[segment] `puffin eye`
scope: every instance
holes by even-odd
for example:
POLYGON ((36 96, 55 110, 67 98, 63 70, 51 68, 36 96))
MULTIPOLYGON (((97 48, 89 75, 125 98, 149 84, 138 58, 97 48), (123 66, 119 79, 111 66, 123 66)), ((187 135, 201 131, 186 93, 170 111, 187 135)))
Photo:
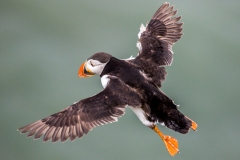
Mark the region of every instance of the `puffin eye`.
POLYGON ((94 67, 94 64, 93 66, 92 61, 90 61, 91 66, 94 67))

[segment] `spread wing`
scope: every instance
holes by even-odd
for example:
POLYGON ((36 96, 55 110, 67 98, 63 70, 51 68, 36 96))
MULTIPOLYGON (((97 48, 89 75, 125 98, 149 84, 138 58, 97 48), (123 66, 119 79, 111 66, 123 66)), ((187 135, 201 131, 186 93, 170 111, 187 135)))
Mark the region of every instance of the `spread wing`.
POLYGON ((171 7, 169 3, 164 3, 156 12, 145 28, 142 24, 138 35, 139 39, 137 45, 139 52, 138 56, 134 59, 130 59, 129 62, 136 66, 144 75, 147 81, 153 84, 158 87, 161 87, 161 83, 165 80, 167 73, 164 66, 171 65, 173 60, 173 56, 172 45, 176 42, 181 38, 183 28, 182 27, 183 23, 179 22, 181 17, 173 17, 177 12, 177 10, 174 10, 172 5, 171 7))
POLYGON ((182 27, 183 23, 180 23, 181 16, 177 17, 173 17, 177 12, 177 10, 173 10, 174 6, 170 6, 170 4, 168 3, 164 3, 156 12, 153 16, 149 23, 147 24, 146 29, 142 24, 139 34, 138 33, 139 39, 137 45, 139 49, 139 55, 135 58, 140 58, 140 59, 149 61, 159 66, 171 65, 171 64, 173 60, 172 56, 173 52, 172 49, 172 45, 176 42, 181 38, 183 28, 182 27))
POLYGON ((33 136, 34 134, 34 139, 39 139, 44 133, 43 141, 47 141, 51 139, 54 143, 59 140, 64 141, 69 138, 73 141, 76 137, 81 138, 85 134, 86 134, 95 127, 101 125, 109 123, 116 122, 120 116, 122 116, 125 112, 126 105, 129 104, 129 99, 125 97, 134 98, 134 100, 130 103, 138 103, 138 98, 130 91, 126 87, 123 83, 117 79, 110 79, 109 83, 105 89, 101 92, 89 98, 80 101, 66 108, 61 111, 50 116, 20 128, 17 130, 21 130, 21 133, 25 133, 29 132, 27 136, 33 136))

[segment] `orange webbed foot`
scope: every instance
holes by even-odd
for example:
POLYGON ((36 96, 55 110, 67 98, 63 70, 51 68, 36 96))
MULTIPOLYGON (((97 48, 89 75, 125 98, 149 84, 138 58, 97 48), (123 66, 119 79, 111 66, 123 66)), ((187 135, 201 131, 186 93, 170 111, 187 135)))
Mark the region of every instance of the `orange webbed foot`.
POLYGON ((167 148, 168 151, 171 156, 173 156, 179 152, 178 145, 178 141, 174 138, 170 136, 164 136, 164 140, 163 138, 164 143, 167 148))
POLYGON ((156 127, 158 126, 153 126, 152 129, 160 136, 164 143, 170 155, 173 156, 179 152, 178 145, 178 141, 174 138, 170 136, 165 135, 156 127))

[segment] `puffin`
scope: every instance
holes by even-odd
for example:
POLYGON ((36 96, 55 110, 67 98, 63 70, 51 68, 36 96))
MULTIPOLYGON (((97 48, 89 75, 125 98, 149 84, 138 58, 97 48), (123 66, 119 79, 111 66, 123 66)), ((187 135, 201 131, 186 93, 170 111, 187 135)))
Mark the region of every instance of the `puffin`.
POLYGON ((126 107, 129 107, 136 115, 143 124, 157 133, 163 141, 170 155, 173 156, 179 152, 178 145, 178 141, 173 137, 168 135, 164 135, 157 126, 157 123, 182 134, 186 134, 191 129, 195 131, 197 128, 197 124, 178 110, 178 106, 160 89, 164 81, 167 74, 165 67, 171 65, 173 60, 173 53, 172 48, 173 44, 181 38, 183 29, 182 27, 183 23, 179 21, 182 16, 175 16, 177 12, 169 3, 165 2, 155 13, 149 22, 145 27, 142 23, 138 36, 137 46, 139 50, 137 56, 126 59, 119 59, 105 52, 98 52, 89 57, 80 67, 78 73, 79 77, 90 77, 94 75, 99 75, 101 79, 101 83, 104 89, 99 93, 91 97, 78 101, 59 112, 37 121, 17 129, 23 133, 28 133, 27 137, 34 136, 34 139, 38 139, 43 135, 43 141, 47 141, 52 140, 52 142, 62 141, 63 142, 69 139, 72 141, 83 136, 93 129, 94 127, 118 121, 118 118, 124 115, 126 107))

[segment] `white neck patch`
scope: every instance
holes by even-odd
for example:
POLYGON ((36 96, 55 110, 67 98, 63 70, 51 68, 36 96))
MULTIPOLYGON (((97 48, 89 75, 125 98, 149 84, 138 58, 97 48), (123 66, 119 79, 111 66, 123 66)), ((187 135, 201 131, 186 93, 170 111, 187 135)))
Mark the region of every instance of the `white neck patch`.
POLYGON ((106 87, 108 84, 110 80, 110 79, 108 75, 105 75, 101 77, 101 81, 103 88, 107 88, 106 87))

